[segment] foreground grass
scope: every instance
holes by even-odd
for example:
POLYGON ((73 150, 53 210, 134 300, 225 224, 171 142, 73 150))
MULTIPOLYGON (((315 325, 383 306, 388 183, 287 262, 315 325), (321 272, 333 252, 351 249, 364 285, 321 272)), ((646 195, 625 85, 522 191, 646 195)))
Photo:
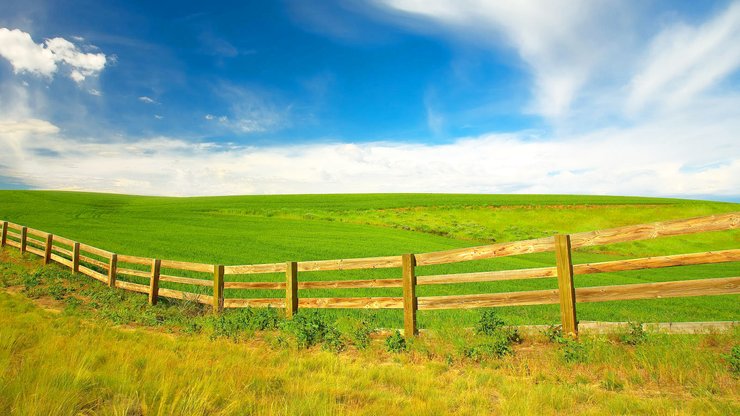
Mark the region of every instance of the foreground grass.
MULTIPOLYGON (((335 195, 255 196, 200 198, 167 198, 58 192, 0 191, 0 217, 81 241, 115 252, 176 260, 240 264, 376 256, 424 252, 611 227, 740 210, 740 204, 653 198, 544 195, 335 195)), ((737 320, 740 295, 580 304, 578 314, 579 320, 620 321, 634 320, 656 321, 737 320)), ((740 247, 740 231, 736 230, 590 248, 574 252, 574 261, 579 263, 668 254, 677 254, 740 247)), ((739 263, 721 264, 579 276, 574 279, 577 287, 736 276, 740 275, 739 263)), ((424 275, 554 266, 553 252, 531 255, 418 268, 417 275, 424 275)), ((418 296, 506 292, 557 288, 555 279, 525 280, 418 287, 418 296)), ((451 311, 424 311, 419 314, 419 327, 439 329, 473 325, 479 312, 455 310, 451 311)), ((509 322, 519 324, 552 323, 559 318, 558 304, 501 309, 501 315, 509 322)), ((398 269, 301 273, 300 280, 332 280, 401 277, 398 269)), ((401 289, 300 290, 299 297, 401 296, 401 289)), ((376 311, 373 316, 382 327, 402 327, 400 311, 376 311)), ((227 290, 225 297, 283 297, 282 291, 256 291, 227 290)), ((234 280, 284 281, 282 273, 253 276, 233 276, 234 280)), ((363 317, 367 312, 352 310, 325 310, 327 317, 363 317)), ((163 282, 162 287, 209 293, 210 289, 163 282)), ((204 274, 186 273, 190 277, 211 278, 204 274)))
MULTIPOLYGON (((147 305, 146 297, 106 287, 53 266, 44 267, 4 251, 0 267, 0 359, 0 414, 33 415, 113 414, 118 415, 212 415, 274 414, 311 415, 362 414, 513 414, 737 414, 740 410, 740 380, 729 359, 732 347, 740 344, 740 332, 685 336, 652 334, 625 342, 621 335, 582 337, 581 342, 550 343, 542 335, 527 336, 508 353, 490 355, 481 347, 486 338, 458 329, 428 332, 399 353, 388 352, 383 335, 362 350, 351 346, 338 354, 318 347, 302 348, 286 333, 280 330, 224 332, 218 319, 187 303, 163 302, 156 306, 147 305)), ((248 311, 233 311, 225 316, 235 319, 248 311)))

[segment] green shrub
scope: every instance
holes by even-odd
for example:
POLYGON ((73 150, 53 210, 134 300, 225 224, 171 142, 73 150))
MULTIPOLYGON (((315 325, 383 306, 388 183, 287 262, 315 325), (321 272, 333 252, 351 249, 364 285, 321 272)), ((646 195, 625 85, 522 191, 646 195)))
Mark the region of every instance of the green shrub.
POLYGON ((358 320, 360 321, 355 321, 349 330, 349 338, 354 346, 360 349, 366 349, 370 344, 371 339, 371 335, 374 331, 373 326, 369 320, 365 319, 358 320))
POLYGON ((408 347, 407 343, 404 337, 399 333, 401 332, 397 330, 385 339, 385 343, 387 351, 394 353, 399 353, 407 351, 408 347))
POLYGON ((339 353, 346 350, 346 344, 345 340, 340 331, 335 328, 330 326, 324 335, 322 345, 323 349, 336 353, 339 353))
POLYGON ((562 343, 563 338, 564 339, 561 325, 555 325, 549 325, 548 328, 543 331, 543 335, 547 338, 549 342, 554 343, 562 343))
POLYGON ((497 359, 513 353, 512 342, 505 334, 500 334, 496 336, 490 337, 483 342, 473 346, 465 348, 463 351, 463 355, 467 358, 478 362, 484 359, 496 358, 497 359))
POLYGON ((647 334, 643 327, 642 323, 636 322, 628 322, 626 331, 621 333, 618 338, 621 343, 634 346, 643 343, 647 340, 647 334))
POLYGON ((323 344, 323 348, 330 351, 340 352, 346 349, 346 342, 340 331, 336 328, 334 324, 330 323, 324 315, 316 311, 300 312, 293 317, 293 319, 286 321, 281 325, 281 329, 293 335, 299 348, 309 348, 318 344, 323 344))
POLYGON ((495 310, 486 310, 482 312, 481 316, 474 329, 476 334, 480 335, 484 335, 491 336, 496 334, 503 328, 505 324, 503 320, 498 316, 495 310))
POLYGON ((730 372, 737 376, 740 376, 740 345, 735 345, 731 350, 730 354, 724 355, 723 354, 723 358, 727 361, 729 366, 730 372))
POLYGON ((583 363, 587 361, 588 357, 587 351, 584 345, 576 340, 571 339, 566 337, 562 337, 560 342, 561 346, 561 356, 563 360, 568 363, 583 363))

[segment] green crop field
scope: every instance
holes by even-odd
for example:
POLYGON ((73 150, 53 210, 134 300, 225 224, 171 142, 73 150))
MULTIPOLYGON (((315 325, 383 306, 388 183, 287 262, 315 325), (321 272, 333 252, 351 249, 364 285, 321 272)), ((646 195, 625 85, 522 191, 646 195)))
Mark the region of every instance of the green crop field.
MULTIPOLYGON (((81 241, 113 252, 168 259, 231 265, 392 255, 425 252, 658 221, 740 211, 740 204, 655 198, 547 195, 459 195, 413 194, 256 196, 173 198, 63 192, 21 191, 0 191, 0 218, 81 241)), ((677 321, 738 320, 738 296, 702 297, 578 304, 578 318, 582 321, 677 321)), ((574 263, 740 248, 739 230, 667 238, 584 249, 574 253, 574 263)), ((720 264, 602 274, 576 277, 576 287, 734 276, 740 275, 739 263, 720 264)), ((555 264, 552 252, 497 259, 418 268, 418 275, 549 266, 555 264)), ((555 279, 421 286, 416 291, 421 296, 502 292, 557 288, 555 279)), ((418 318, 421 329, 470 326, 479 314, 476 310, 422 311, 418 318)), ((556 323, 559 319, 558 305, 502 308, 500 313, 509 323, 522 324, 556 323)), ((300 280, 323 280, 400 277, 399 269, 301 273, 300 280)), ((299 297, 351 296, 400 296, 401 289, 343 289, 339 290, 301 290, 299 297)), ((383 327, 402 327, 401 311, 330 310, 322 312, 334 316, 363 316, 369 314, 383 327)), ((228 290, 225 297, 283 297, 280 291, 248 291, 228 290)), ((281 281, 285 278, 279 274, 257 276, 259 280, 281 281)), ((163 287, 179 287, 175 284, 163 283, 163 287)))

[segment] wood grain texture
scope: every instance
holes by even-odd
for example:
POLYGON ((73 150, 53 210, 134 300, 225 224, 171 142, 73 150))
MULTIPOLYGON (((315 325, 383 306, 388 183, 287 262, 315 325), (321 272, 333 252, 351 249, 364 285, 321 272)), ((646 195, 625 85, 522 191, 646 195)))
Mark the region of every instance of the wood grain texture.
MULTIPOLYGON (((54 252, 68 256, 71 258, 73 254, 73 252, 64 248, 59 247, 53 244, 52 249, 54 252)), ((54 238, 56 241, 56 236, 54 238)))
POLYGON ((556 267, 545 267, 541 268, 536 268, 482 272, 421 276, 417 276, 417 285, 452 284, 478 282, 483 282, 513 280, 537 278, 549 278, 557 276, 556 267))
POLYGON ((82 243, 80 243, 80 248, 82 251, 90 253, 109 259, 112 253, 108 251, 92 246, 82 243))
POLYGON ((209 295, 202 294, 198 294, 187 292, 164 288, 159 288, 159 296, 164 297, 183 300, 188 301, 192 301, 203 304, 211 305, 213 301, 213 297, 209 295))
POLYGON ((740 294, 740 277, 730 277, 726 278, 718 278, 650 283, 622 285, 581 288, 576 289, 576 300, 583 303, 588 302, 600 302, 616 300, 629 300, 700 296, 721 295, 740 294))
POLYGON ((102 282, 107 283, 107 276, 96 271, 86 267, 80 264, 79 268, 79 272, 93 278, 102 282))
POLYGON ((452 263, 501 257, 516 255, 545 252, 554 250, 554 237, 543 238, 481 246, 457 249, 428 253, 416 254, 416 262, 417 266, 423 266, 452 263))
POLYGON ((27 230, 28 234, 34 236, 42 238, 40 239, 45 239, 48 233, 43 231, 38 230, 33 228, 27 227, 27 230))
POLYGON ((199 286, 210 287, 214 284, 211 280, 191 278, 161 274, 160 275, 160 281, 178 283, 199 286))
POLYGON ((151 272, 147 271, 124 268, 122 268, 118 267, 117 272, 117 274, 122 275, 126 275, 140 277, 149 279, 151 275, 151 272))
POLYGON ((22 225, 11 222, 8 222, 8 228, 12 230, 13 229, 20 231, 23 227, 22 225))
POLYGON ((573 268, 571 254, 571 243, 569 235, 555 235, 555 249, 558 289, 560 304, 561 321, 563 333, 570 336, 577 336, 578 329, 577 327, 575 291, 573 277, 573 268))
POLYGON ((22 227, 21 232, 21 236, 20 245, 21 245, 20 249, 21 253, 25 253, 27 250, 27 227, 22 227))
POLYGON ((127 255, 123 254, 118 254, 118 262, 148 266, 152 263, 152 258, 148 258, 136 256, 127 255))
POLYGON ((224 269, 225 269, 223 265, 212 265, 213 279, 213 291, 212 302, 214 313, 222 313, 224 306, 224 269))
POLYGON ((297 311, 299 306, 298 293, 298 264, 295 262, 287 262, 285 266, 286 278, 286 282, 285 291, 286 295, 285 299, 286 317, 290 319, 294 316, 297 311))
POLYGON ((416 294, 416 278, 415 269, 416 263, 414 254, 404 254, 402 257, 403 305, 404 311, 404 336, 411 337, 418 335, 416 316, 418 308, 418 304, 416 294))
POLYGON ((26 251, 33 254, 43 258, 45 254, 43 250, 41 250, 29 245, 26 246, 26 251))
POLYGON ((540 290, 538 291, 516 292, 486 294, 420 297, 418 299, 418 304, 419 310, 463 309, 481 308, 488 307, 513 306, 535 305, 542 304, 555 304, 559 303, 559 295, 558 290, 540 290))
POLYGON ((8 230, 10 231, 7 231, 6 238, 9 237, 14 239, 20 242, 21 238, 21 234, 20 233, 16 233, 12 231, 8 230))
POLYGON ((5 246, 6 244, 8 229, 8 224, 10 224, 6 221, 2 221, 2 228, 0 236, 0 247, 5 246))
POLYGON ((55 235, 55 243, 59 243, 64 244, 70 247, 71 247, 74 245, 75 241, 72 240, 61 236, 55 235))
POLYGON ((44 264, 47 265, 51 262, 51 258, 53 243, 53 235, 51 234, 47 234, 45 243, 44 248, 44 264))
POLYGON ((244 265, 225 266, 225 275, 244 274, 252 274, 275 273, 284 273, 285 269, 285 263, 272 263, 268 264, 244 265))
POLYGON ((403 297, 346 297, 344 298, 300 298, 298 301, 298 308, 321 308, 344 309, 403 309, 403 297))
POLYGON ((386 256, 382 257, 359 258, 349 259, 324 260, 312 261, 304 261, 298 262, 298 272, 321 271, 344 270, 369 269, 388 268, 401 267, 401 260, 400 256, 386 256))
POLYGON ((74 267, 72 261, 56 254, 52 253, 51 258, 54 261, 65 266, 69 267, 70 269, 74 267))
POLYGON ((224 299, 224 308, 237 308, 260 307, 281 308, 285 307, 285 298, 257 298, 253 299, 224 299))
POLYGON ((151 305, 155 305, 158 303, 159 291, 159 282, 160 276, 161 260, 157 259, 153 259, 152 261, 150 278, 149 291, 149 302, 151 305))
POLYGON ((97 259, 86 256, 81 254, 80 257, 80 261, 86 263, 94 265, 103 268, 107 269, 108 267, 108 263, 106 262, 101 261, 97 259))
POLYGON ((574 273, 577 275, 648 269, 692 265, 719 263, 727 262, 740 261, 740 249, 731 249, 729 250, 724 250, 696 253, 681 254, 632 259, 574 265, 574 273))
POLYGON ((363 288, 399 288, 403 287, 402 279, 367 279, 361 280, 324 281, 304 281, 298 283, 298 289, 340 289, 363 288))
POLYGON ((120 288, 125 290, 137 292, 147 294, 149 293, 149 286, 147 285, 138 284, 119 280, 116 280, 115 285, 116 288, 120 288))
POLYGON ((729 213, 688 219, 683 219, 628 226, 571 234, 571 244, 573 249, 581 247, 658 238, 663 237, 699 233, 704 232, 737 229, 740 225, 740 212, 729 213))
POLYGON ((21 247, 21 245, 19 241, 16 241, 8 239, 7 241, 6 239, 6 245, 20 249, 21 247))
POLYGON ((76 242, 73 244, 72 257, 72 261, 73 265, 72 269, 75 273, 79 271, 80 249, 80 243, 76 242))
POLYGON ((117 276, 117 263, 118 257, 116 253, 112 253, 110 257, 108 271, 108 282, 107 282, 110 287, 115 287, 115 283, 117 276))
POLYGON ((208 264, 188 262, 181 261, 167 260, 161 260, 161 267, 166 268, 184 270, 198 272, 209 273, 213 273, 214 264, 208 264))
POLYGON ((283 290, 287 287, 285 282, 224 282, 224 289, 243 289, 250 290, 248 289, 279 290, 283 290))

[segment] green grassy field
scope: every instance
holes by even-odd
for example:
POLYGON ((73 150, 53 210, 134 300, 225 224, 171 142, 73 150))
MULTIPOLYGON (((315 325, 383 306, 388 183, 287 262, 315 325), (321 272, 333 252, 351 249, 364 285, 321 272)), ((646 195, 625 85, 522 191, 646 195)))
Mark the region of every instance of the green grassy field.
MULTIPOLYGON (((114 252, 169 259, 228 264, 240 264, 361 257, 424 252, 597 229, 740 210, 740 204, 653 198, 539 195, 348 195, 248 196, 201 198, 171 198, 58 192, 0 191, 0 217, 9 220, 94 245, 114 252)), ((578 306, 579 320, 626 321, 664 321, 737 320, 740 316, 738 295, 584 304, 578 306)), ((740 247, 740 231, 730 231, 595 247, 573 253, 575 263, 654 255, 686 253, 740 247)), ((721 264, 576 277, 576 287, 732 276, 740 275, 739 263, 721 264)), ((556 288, 555 278, 532 280, 423 286, 417 289, 418 296, 499 292, 556 288)), ((552 252, 491 260, 418 268, 418 275, 546 266, 555 264, 552 252)), ((425 311, 418 314, 420 328, 469 327, 476 318, 477 311, 425 311)), ((503 308, 501 314, 510 323, 553 323, 559 320, 558 305, 503 308)), ((400 270, 389 270, 301 273, 300 279, 322 280, 399 277, 400 270)), ((361 290, 303 290, 298 295, 307 297, 342 296, 400 296, 400 289, 365 289, 361 290)), ((380 326, 402 327, 400 311, 378 311, 372 314, 380 326)), ((226 297, 281 297, 280 291, 227 291, 226 297)), ((324 311, 331 316, 360 316, 368 312, 352 310, 324 311)), ((259 280, 281 281, 283 275, 258 275, 259 280)))
MULTIPOLYGON (((540 333, 526 334, 501 355, 490 355, 482 348, 493 339, 460 328, 446 327, 410 341, 405 351, 395 352, 386 346, 384 333, 372 338, 363 348, 354 341, 343 350, 324 346, 300 347, 296 334, 278 312, 262 309, 263 317, 272 316, 278 321, 262 330, 248 324, 257 322, 249 310, 229 311, 218 317, 198 305, 164 300, 152 307, 145 296, 103 286, 85 276, 69 272, 56 265, 42 266, 37 258, 4 249, 0 257, 0 414, 15 415, 350 415, 424 415, 621 414, 728 415, 740 412, 740 331, 699 335, 642 334, 623 331, 609 335, 582 335, 579 341, 553 342, 540 333)), ((351 327, 338 325, 343 336, 352 336, 351 327)))

